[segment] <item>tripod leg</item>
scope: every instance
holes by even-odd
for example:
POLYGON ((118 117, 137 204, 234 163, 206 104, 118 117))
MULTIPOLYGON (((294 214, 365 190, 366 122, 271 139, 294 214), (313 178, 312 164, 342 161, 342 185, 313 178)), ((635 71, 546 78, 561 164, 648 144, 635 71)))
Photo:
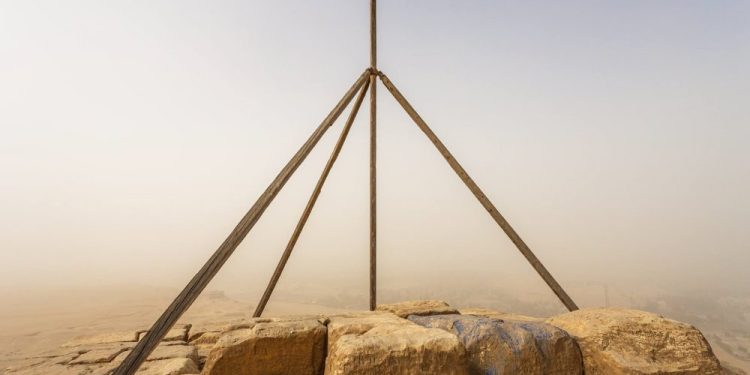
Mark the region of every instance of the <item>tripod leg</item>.
POLYGON ((378 72, 383 83, 416 124, 426 135, 446 160, 452 168, 516 246, 522 254, 553 291, 570 312, 579 309, 573 301, 511 226, 453 156, 450 152, 388 78, 384 73, 378 72))
MULTIPOLYGON (((334 164, 338 157, 346 139, 366 93, 368 89, 368 84, 363 85, 354 105, 329 159, 322 172, 303 212, 279 262, 268 284, 266 289, 259 302, 253 315, 255 317, 260 317, 263 312, 292 252, 321 192, 327 178, 334 164)), ((372 75, 370 81, 376 80, 372 75)))
POLYGON ((275 197, 331 125, 338 117, 363 85, 367 84, 370 73, 369 69, 362 74, 339 102, 262 194, 226 239, 154 324, 146 334, 131 351, 114 373, 116 375, 131 375, 135 373, 142 363, 181 316, 191 305, 226 261, 252 228, 275 197))

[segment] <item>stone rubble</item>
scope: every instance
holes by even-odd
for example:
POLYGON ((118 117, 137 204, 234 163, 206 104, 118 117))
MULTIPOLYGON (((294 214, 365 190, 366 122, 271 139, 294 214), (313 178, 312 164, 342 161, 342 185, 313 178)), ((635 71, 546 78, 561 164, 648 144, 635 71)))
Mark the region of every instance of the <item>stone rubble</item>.
MULTIPOLYGON (((59 350, 46 353, 34 358, 30 358, 6 369, 0 374, 19 375, 110 375, 122 362, 129 352, 143 336, 146 331, 142 330, 127 331, 75 338, 63 344, 59 350)), ((191 325, 179 325, 172 329, 162 342, 147 359, 138 372, 143 375, 194 375, 200 373, 199 364, 199 354, 196 347, 186 342, 191 325)))
MULTIPOLYGON (((379 375, 390 374, 413 375, 440 374, 451 375, 522 374, 712 374, 733 373, 722 369, 711 348, 699 330, 689 325, 641 311, 620 309, 586 309, 545 319, 483 309, 455 309, 441 301, 414 301, 378 306, 377 311, 321 316, 316 315, 245 319, 195 327, 187 324, 174 327, 138 371, 138 375, 273 375, 277 374, 312 375, 379 375)), ((147 331, 132 330, 71 339, 57 350, 20 360, 0 372, 9 375, 111 375, 147 331)))

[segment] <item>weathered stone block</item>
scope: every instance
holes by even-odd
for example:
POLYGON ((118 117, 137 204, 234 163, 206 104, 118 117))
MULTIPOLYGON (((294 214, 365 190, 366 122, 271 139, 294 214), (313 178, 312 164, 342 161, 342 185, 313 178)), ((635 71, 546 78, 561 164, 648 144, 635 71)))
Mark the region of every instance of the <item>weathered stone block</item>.
POLYGON ((180 358, 187 358, 197 362, 198 356, 197 350, 194 346, 188 345, 159 345, 148 357, 147 361, 152 361, 169 359, 180 358))
POLYGON ((145 362, 138 371, 137 374, 142 375, 175 375, 198 374, 199 370, 196 364, 192 359, 186 358, 174 358, 170 359, 158 360, 145 362))
POLYGON ((325 357, 326 327, 317 320, 308 319, 297 321, 283 321, 254 324, 252 328, 240 329, 229 332, 219 339, 210 353, 206 362, 203 373, 207 375, 280 375, 284 374, 315 375, 322 372, 325 357))
POLYGON ((489 309, 479 308, 470 308, 468 309, 460 309, 459 312, 464 315, 472 315, 479 316, 506 321, 508 320, 517 321, 538 322, 542 322, 545 320, 542 318, 532 317, 524 315, 512 313, 502 312, 489 309))
POLYGON ((379 325, 405 325, 412 324, 408 321, 388 312, 374 311, 376 312, 361 312, 331 316, 327 324, 328 332, 327 341, 329 353, 331 348, 338 340, 342 336, 349 334, 362 334, 379 325))
POLYGON ((134 330, 132 331, 125 331, 78 337, 71 340, 63 344, 62 347, 71 347, 86 346, 124 342, 133 342, 137 341, 139 332, 134 330))
POLYGON ((580 352, 575 342, 567 333, 555 327, 543 323, 531 322, 504 322, 500 320, 468 315, 435 315, 433 316, 410 316, 409 320, 426 327, 438 328, 456 334, 466 348, 470 373, 478 375, 491 374, 582 374, 582 369, 580 352))
POLYGON ((442 330, 426 328, 407 322, 408 324, 397 323, 376 325, 362 334, 346 334, 339 337, 331 347, 326 362, 326 375, 361 375, 370 374, 374 375, 391 374, 409 375, 426 374, 459 375, 467 374, 465 352, 463 346, 456 336, 442 330))
POLYGON ((586 375, 609 374, 721 374, 720 364, 707 341, 699 331, 690 325, 665 318, 655 314, 634 310, 607 308, 585 309, 549 318, 547 322, 566 331, 576 339, 582 351, 586 375))
POLYGON ((110 362, 114 359, 121 353, 125 352, 132 349, 133 345, 115 344, 111 344, 107 345, 103 345, 92 347, 87 351, 69 362, 70 365, 85 364, 91 364, 106 363, 110 362))
POLYGON ((409 301, 391 304, 382 304, 377 306, 376 310, 379 311, 390 312, 402 318, 406 318, 410 315, 417 315, 422 316, 433 315, 458 314, 459 311, 449 306, 446 302, 437 300, 421 300, 419 301, 409 301))

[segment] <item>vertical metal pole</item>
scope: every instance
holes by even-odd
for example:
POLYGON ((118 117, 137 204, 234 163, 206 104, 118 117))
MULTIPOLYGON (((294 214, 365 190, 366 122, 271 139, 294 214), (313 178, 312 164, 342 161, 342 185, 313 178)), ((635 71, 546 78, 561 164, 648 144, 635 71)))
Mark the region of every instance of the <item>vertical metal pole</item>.
POLYGON ((371 74, 366 70, 359 78, 277 176, 266 189, 225 240, 162 314, 145 335, 130 352, 115 371, 113 375, 134 375, 138 369, 176 322, 191 305, 233 253, 292 175, 308 155, 328 129, 354 97, 362 86, 367 84, 367 80, 371 78, 371 74))
POLYGON ((370 56, 370 65, 372 77, 370 84, 370 310, 375 310, 377 303, 376 283, 377 277, 377 249, 376 245, 377 235, 376 227, 377 229, 376 172, 376 117, 377 113, 376 100, 376 87, 377 61, 376 38, 376 0, 370 0, 370 39, 371 43, 370 56))
MULTIPOLYGON (((298 239, 302 232, 320 194, 328 176, 342 149, 368 89, 369 84, 363 84, 344 127, 322 172, 303 212, 284 251, 263 295, 260 300, 252 317, 260 317, 262 314, 276 286, 294 248, 298 239)), ((371 80, 376 78, 371 76, 371 80)))

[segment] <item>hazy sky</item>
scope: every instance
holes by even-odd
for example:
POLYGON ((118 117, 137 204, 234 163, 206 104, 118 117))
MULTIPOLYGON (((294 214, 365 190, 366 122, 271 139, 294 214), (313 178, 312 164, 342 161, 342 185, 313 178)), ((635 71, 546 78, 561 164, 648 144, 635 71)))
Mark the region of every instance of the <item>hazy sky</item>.
MULTIPOLYGON (((571 288, 589 283, 651 285, 672 290, 727 288, 747 291, 750 276, 750 1, 491 1, 381 0, 379 7, 379 67, 386 72, 560 282, 571 288)), ((0 265, 0 285, 100 285, 125 283, 183 286, 198 269, 368 63, 368 2, 364 0, 288 0, 284 1, 0 1, 0 265)), ((381 85, 379 92, 379 208, 380 282, 391 287, 402 281, 426 287, 468 280, 541 284, 531 268, 381 85)), ((279 285, 321 278, 355 290, 366 290, 368 241, 368 165, 367 116, 360 116, 279 285)), ((270 276, 340 129, 340 120, 294 177, 216 279, 214 286, 256 289, 270 276)))

